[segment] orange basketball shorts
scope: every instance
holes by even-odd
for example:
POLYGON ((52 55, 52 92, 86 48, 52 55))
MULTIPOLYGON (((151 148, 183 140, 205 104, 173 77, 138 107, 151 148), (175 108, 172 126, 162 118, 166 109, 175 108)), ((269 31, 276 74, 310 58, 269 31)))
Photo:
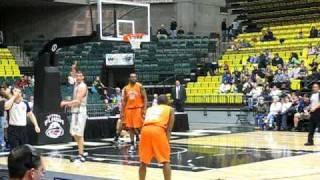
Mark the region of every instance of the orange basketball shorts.
POLYGON ((142 114, 143 108, 135 108, 133 109, 125 109, 125 115, 124 113, 125 123, 127 128, 141 128, 143 124, 143 119, 142 114))
POLYGON ((141 136, 140 142, 139 149, 140 162, 142 162, 146 164, 150 164, 151 160, 154 158, 160 163, 170 162, 170 146, 167 137, 165 129, 161 127, 152 125, 142 127, 141 136))

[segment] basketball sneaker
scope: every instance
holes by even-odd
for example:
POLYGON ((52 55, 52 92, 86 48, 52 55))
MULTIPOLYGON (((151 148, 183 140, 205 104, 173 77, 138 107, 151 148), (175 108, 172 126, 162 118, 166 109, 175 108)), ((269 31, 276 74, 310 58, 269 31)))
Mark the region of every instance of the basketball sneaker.
POLYGON ((134 153, 136 150, 134 145, 131 145, 129 148, 128 152, 130 153, 134 153))
POLYGON ((70 159, 71 162, 78 163, 82 163, 86 161, 86 160, 85 156, 81 155, 76 156, 78 157, 74 157, 70 159))
POLYGON ((134 136, 136 137, 136 142, 138 143, 140 140, 139 135, 134 136))

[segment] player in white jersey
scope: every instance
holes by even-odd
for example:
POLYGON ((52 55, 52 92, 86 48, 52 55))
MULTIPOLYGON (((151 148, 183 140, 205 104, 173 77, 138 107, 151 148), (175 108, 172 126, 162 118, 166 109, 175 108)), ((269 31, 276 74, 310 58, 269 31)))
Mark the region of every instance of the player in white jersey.
POLYGON ((71 101, 62 101, 61 103, 61 107, 70 107, 71 109, 72 117, 70 127, 70 133, 74 138, 77 143, 78 147, 78 152, 79 154, 77 158, 73 159, 73 161, 76 161, 85 162, 84 151, 84 133, 87 117, 87 106, 86 108, 87 102, 88 90, 87 86, 84 82, 84 76, 82 72, 79 70, 76 74, 76 83, 74 87, 73 98, 71 101))

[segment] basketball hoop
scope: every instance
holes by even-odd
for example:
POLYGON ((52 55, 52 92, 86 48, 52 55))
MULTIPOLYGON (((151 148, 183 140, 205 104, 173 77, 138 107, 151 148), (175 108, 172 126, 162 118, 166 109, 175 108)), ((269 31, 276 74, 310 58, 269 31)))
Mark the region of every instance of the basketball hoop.
POLYGON ((127 34, 123 36, 123 41, 128 42, 131 44, 131 47, 134 51, 135 49, 139 49, 142 47, 140 46, 142 41, 141 40, 143 39, 144 35, 143 33, 137 33, 135 34, 127 34))

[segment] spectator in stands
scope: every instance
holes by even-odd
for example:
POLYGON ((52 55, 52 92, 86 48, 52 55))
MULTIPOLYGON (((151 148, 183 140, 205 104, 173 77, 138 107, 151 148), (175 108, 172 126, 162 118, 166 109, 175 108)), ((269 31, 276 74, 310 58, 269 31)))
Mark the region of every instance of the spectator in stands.
POLYGON ((240 41, 239 48, 246 48, 251 47, 251 44, 247 41, 245 40, 247 39, 242 39, 242 41, 240 41))
POLYGON ((239 32, 239 28, 240 24, 238 20, 234 20, 232 23, 232 33, 233 37, 237 36, 238 32, 239 32))
POLYGON ((229 69, 229 65, 225 62, 223 66, 224 73, 226 73, 230 71, 229 69))
POLYGON ((311 26, 313 27, 311 28, 309 38, 317 38, 318 36, 318 31, 315 26, 311 26))
POLYGON ((294 127, 293 130, 296 131, 298 130, 298 127, 299 121, 304 120, 308 120, 310 118, 310 114, 308 110, 309 110, 310 106, 310 99, 308 95, 306 94, 304 94, 303 98, 300 98, 298 102, 296 114, 295 112, 294 116, 294 120, 293 118, 294 123, 294 127))
POLYGON ((21 89, 23 89, 28 86, 29 86, 30 83, 29 80, 28 76, 24 75, 23 78, 22 78, 16 82, 16 86, 21 89))
POLYGON ((258 58, 256 56, 252 55, 253 56, 250 55, 247 60, 247 62, 251 64, 255 64, 258 63, 258 58))
POLYGON ((297 65, 300 65, 301 63, 301 61, 300 61, 297 53, 293 52, 292 51, 291 56, 289 59, 288 65, 289 67, 293 67, 297 65))
POLYGON ((34 96, 30 96, 29 99, 28 104, 31 110, 32 111, 33 111, 34 103, 34 96))
POLYGON ((244 64, 242 71, 241 70, 242 75, 241 73, 242 77, 243 80, 243 77, 249 77, 250 75, 250 73, 248 67, 245 65, 244 64))
POLYGON ((315 82, 319 80, 320 78, 320 74, 318 70, 313 70, 311 75, 307 77, 307 80, 310 82, 315 82))
POLYGON ((165 25, 163 24, 161 24, 161 28, 157 31, 157 38, 160 39, 167 39, 169 34, 165 28, 165 25))
POLYGON ((229 41, 232 40, 233 36, 234 38, 233 29, 233 24, 232 24, 228 26, 228 39, 229 41))
POLYGON ((240 48, 240 43, 236 40, 232 42, 231 45, 231 49, 235 51, 236 51, 240 50, 241 46, 240 48))
POLYGON ((308 47, 308 55, 313 55, 317 54, 317 50, 316 47, 312 46, 311 42, 308 47))
POLYGON ((8 162, 9 179, 34 180, 39 180, 44 178, 45 170, 42 158, 39 152, 34 148, 30 145, 26 144, 15 148, 9 154, 7 162, 8 162))
POLYGON ((272 66, 276 66, 281 65, 283 68, 284 63, 283 59, 280 57, 278 53, 275 53, 274 58, 272 60, 272 66))
POLYGON ((72 72, 69 72, 68 80, 68 84, 71 86, 73 86, 75 83, 75 79, 72 72))
POLYGON ((274 127, 274 122, 276 122, 279 117, 280 114, 282 109, 282 105, 279 101, 279 97, 277 96, 273 96, 273 100, 270 106, 269 115, 268 113, 267 118, 268 123, 267 125, 269 130, 274 128, 275 126, 274 127))
POLYGON ((260 77, 263 75, 261 73, 257 73, 259 74, 256 74, 256 78, 254 79, 256 79, 256 83, 258 86, 262 86, 266 83, 265 78, 260 77))
POLYGON ((298 79, 304 80, 307 76, 308 72, 308 71, 305 65, 303 64, 305 63, 301 63, 300 67, 299 76, 298 74, 298 79))
POLYGON ((6 112, 4 112, 4 106, 3 108, 4 103, 8 98, 9 100, 10 94, 8 94, 3 86, 0 89, 0 121, 0 151, 4 150, 5 146, 6 148, 5 137, 5 130, 7 127, 6 112))
POLYGON ((177 20, 176 22, 175 18, 172 17, 171 19, 170 28, 170 34, 171 38, 176 38, 177 36, 177 20))
POLYGON ((319 56, 316 57, 319 57, 320 53, 320 43, 318 43, 316 47, 315 46, 316 52, 315 54, 319 56))
POLYGON ((111 108, 112 99, 111 94, 110 96, 108 92, 105 88, 103 91, 102 99, 104 100, 105 106, 106 111, 109 111, 111 108))
POLYGON ((254 84, 246 75, 244 78, 243 76, 242 82, 243 86, 242 87, 242 92, 245 94, 251 93, 250 92, 254 84))
POLYGON ((258 59, 258 68, 261 69, 266 69, 266 68, 269 63, 266 55, 264 54, 266 53, 261 53, 258 59))
POLYGON ((241 73, 236 66, 232 75, 232 76, 234 83, 235 87, 236 85, 237 91, 238 91, 242 89, 241 77, 241 73))
POLYGON ((265 33, 264 33, 262 41, 272 41, 276 40, 276 39, 273 34, 273 33, 269 27, 265 33))
POLYGON ((287 89, 289 87, 290 83, 290 79, 288 74, 288 70, 285 66, 281 72, 280 70, 281 74, 280 76, 281 78, 281 82, 277 84, 281 85, 280 86, 280 88, 285 89, 287 89))
POLYGON ((313 59, 311 64, 308 65, 311 67, 311 72, 316 71, 317 71, 319 65, 317 61, 315 60, 317 59, 313 59))
POLYGON ((233 93, 238 93, 239 92, 236 85, 234 84, 236 83, 232 83, 228 84, 230 85, 230 91, 228 92, 233 93))
POLYGON ((228 71, 227 73, 225 73, 222 79, 222 82, 226 82, 228 84, 233 83, 233 80, 231 75, 228 71))
POLYGON ((253 36, 251 39, 251 40, 253 43, 257 43, 259 41, 257 37, 258 36, 253 36))
POLYGON ((262 89, 261 97, 263 97, 265 101, 267 101, 271 102, 272 100, 272 96, 269 94, 271 94, 271 90, 269 84, 266 84, 262 89))
POLYGON ((287 124, 288 112, 290 109, 292 105, 292 101, 291 103, 290 100, 288 96, 286 96, 281 99, 282 106, 281 111, 281 118, 278 119, 282 121, 280 122, 278 122, 278 130, 287 130, 287 124))
POLYGON ((269 107, 268 108, 267 102, 266 104, 263 97, 259 97, 258 100, 258 102, 255 107, 256 109, 256 113, 257 113, 255 117, 255 124, 256 128, 260 128, 262 131, 264 128, 264 119, 266 118, 269 107))
POLYGON ((115 95, 113 101, 114 101, 113 104, 112 112, 114 115, 119 114, 120 114, 121 107, 122 95, 121 89, 118 87, 116 87, 115 90, 115 95))
POLYGON ((91 91, 93 93, 97 93, 102 94, 104 88, 105 89, 106 87, 101 81, 99 76, 96 76, 96 79, 93 81, 91 91))
POLYGON ((7 99, 11 97, 9 95, 11 94, 11 90, 12 86, 8 86, 10 85, 6 82, 3 82, 1 86, 2 89, 3 87, 3 91, 7 96, 6 97, 7 99))
POLYGON ((272 66, 267 66, 266 70, 265 71, 265 76, 266 80, 269 84, 273 82, 273 77, 274 77, 272 68, 270 67, 272 66))
POLYGON ((34 75, 30 76, 28 78, 29 83, 29 87, 34 87, 35 82, 34 75))
POLYGON ((282 92, 276 85, 273 85, 271 89, 270 94, 271 97, 278 96, 278 97, 281 96, 282 92))
POLYGON ((251 81, 256 83, 256 76, 259 72, 259 69, 257 65, 254 65, 253 68, 254 68, 251 73, 250 75, 250 79, 251 81))
POLYGON ((179 29, 177 31, 177 35, 184 35, 185 33, 185 32, 182 26, 179 26, 179 29))
POLYGON ((264 51, 264 55, 266 56, 266 58, 269 65, 269 62, 271 62, 273 56, 271 51, 267 49, 264 51))
POLYGON ((303 31, 302 30, 297 34, 296 39, 303 39, 304 37, 303 31))
POLYGON ((228 38, 227 39, 228 34, 227 23, 226 22, 226 18, 224 18, 221 24, 222 39, 223 42, 226 42, 228 38))
POLYGON ((248 99, 248 103, 249 109, 253 109, 254 106, 253 106, 257 101, 258 97, 262 94, 262 88, 257 86, 256 84, 253 84, 251 91, 247 94, 248 99))
POLYGON ((157 102, 158 96, 158 94, 154 94, 153 97, 154 97, 152 102, 152 106, 154 106, 158 105, 158 100, 157 102))
POLYGON ((224 82, 220 85, 219 92, 222 93, 229 93, 231 89, 231 88, 230 84, 226 81, 222 81, 224 82))
POLYGON ((289 71, 289 78, 291 78, 295 79, 299 78, 300 72, 300 66, 296 65, 292 66, 294 67, 289 71))

